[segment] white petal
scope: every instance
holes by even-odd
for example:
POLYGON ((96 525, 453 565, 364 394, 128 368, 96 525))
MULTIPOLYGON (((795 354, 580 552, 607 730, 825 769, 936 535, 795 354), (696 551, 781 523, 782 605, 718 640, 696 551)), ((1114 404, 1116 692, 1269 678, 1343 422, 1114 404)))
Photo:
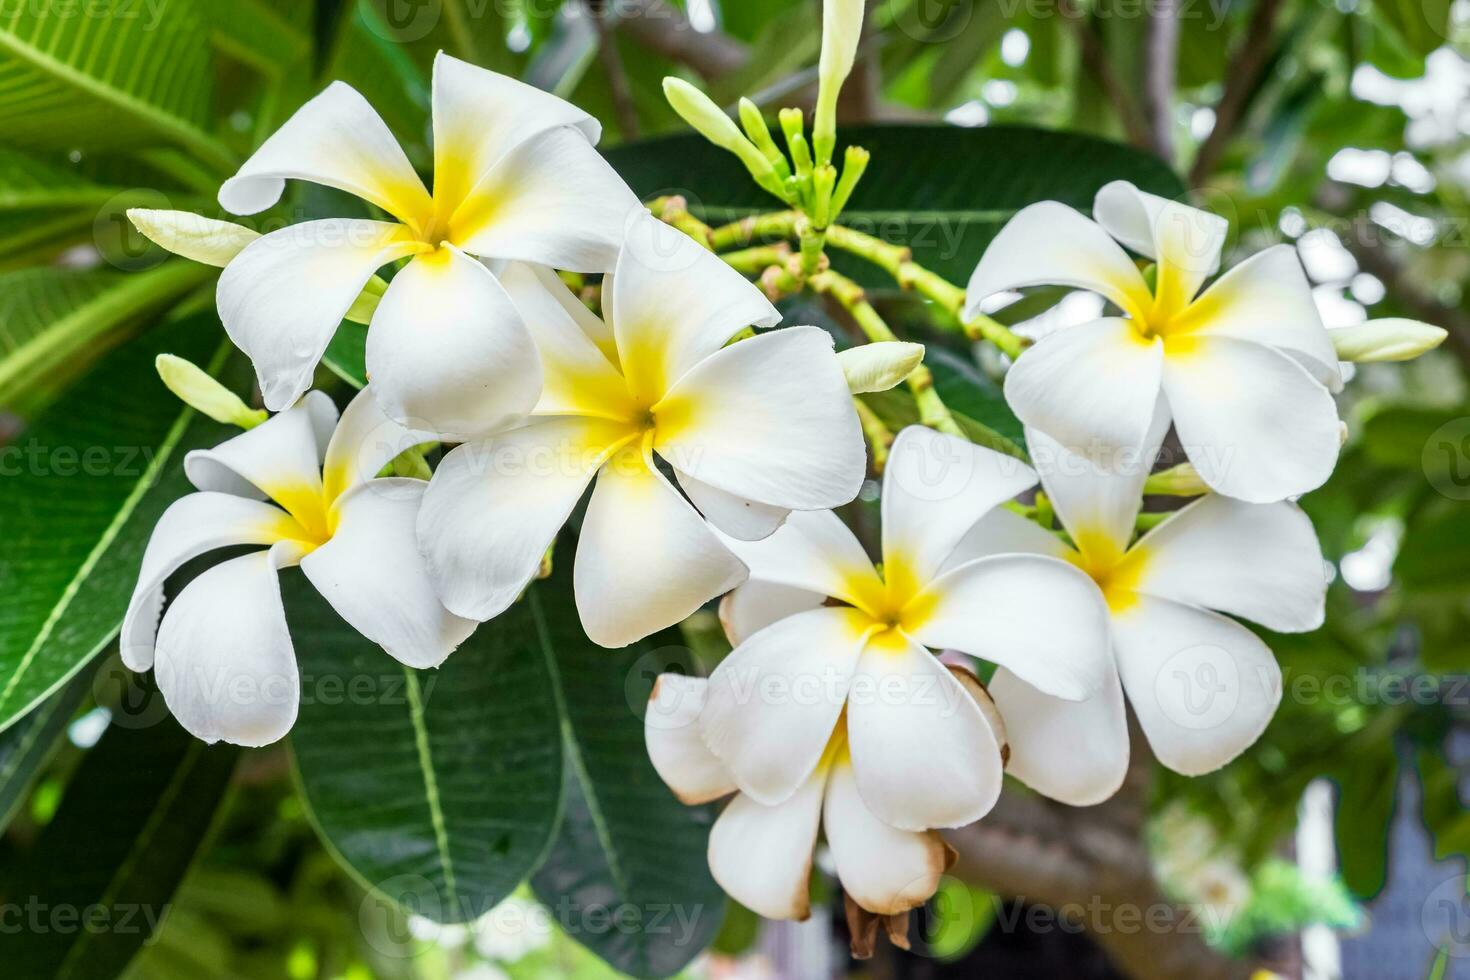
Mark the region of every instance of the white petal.
POLYGON ((416 541, 415 522, 427 483, 411 479, 380 479, 358 485, 334 504, 337 525, 331 539, 301 560, 301 567, 310 582, 351 626, 405 665, 420 669, 439 666, 475 629, 477 622, 450 614, 436 597, 416 541))
POLYGON ((862 801, 850 762, 842 757, 833 767, 827 784, 823 810, 823 827, 843 890, 865 909, 879 915, 899 914, 920 906, 933 896, 954 855, 938 833, 899 830, 878 819, 862 801))
POLYGON ((845 702, 871 620, 854 609, 834 607, 811 610, 783 619, 751 636, 722 661, 711 676, 701 724, 702 737, 715 756, 721 759, 742 791, 761 803, 774 804, 786 799, 804 783, 824 753, 845 702))
POLYGON ((390 419, 384 414, 375 397, 376 385, 370 384, 355 396, 344 411, 328 443, 323 466, 323 482, 327 501, 335 501, 350 488, 375 477, 392 460, 410 448, 437 439, 435 433, 422 429, 410 429, 390 419))
POLYGON ((567 126, 575 127, 589 143, 596 143, 600 135, 600 124, 571 103, 506 75, 494 73, 440 52, 435 59, 433 70, 434 189, 436 200, 460 201, 508 151, 547 130, 567 126))
POLYGON ((765 627, 790 616, 822 606, 827 596, 818 593, 753 578, 726 594, 719 606, 719 618, 726 636, 732 646, 737 646, 765 627))
POLYGON ((686 373, 654 409, 658 428, 656 449, 676 469, 737 496, 782 508, 812 510, 835 507, 850 502, 859 490, 866 471, 866 449, 857 416, 827 333, 816 327, 793 327, 745 340, 712 354, 686 373))
POLYGON ((530 334, 507 293, 483 265, 451 247, 416 257, 394 277, 374 314, 366 345, 366 367, 382 409, 391 418, 440 433, 449 441, 461 441, 493 432, 532 410, 541 394, 541 364, 530 334))
POLYGON ((225 741, 246 746, 261 746, 280 740, 294 724, 300 700, 300 681, 281 599, 277 570, 299 559, 302 550, 285 541, 268 550, 232 559, 205 571, 185 587, 166 612, 158 632, 155 677, 170 710, 186 731, 207 742, 225 741))
POLYGON ((1253 502, 1273 502, 1321 487, 1333 470, 1340 445, 1338 412, 1331 394, 1291 357, 1268 347, 1231 338, 1206 336, 1192 340, 1187 352, 1168 351, 1163 384, 1182 446, 1203 480, 1221 494, 1253 502))
POLYGON ((561 127, 527 139, 506 154, 472 190, 451 221, 449 239, 465 251, 482 257, 533 262, 571 271, 600 272, 613 268, 629 220, 644 209, 623 181, 579 131, 561 127))
POLYGON ((1007 554, 1033 554, 1065 559, 1074 552, 1059 536, 1044 529, 1040 525, 1005 507, 998 507, 989 512, 970 530, 956 547, 940 571, 946 572, 978 558, 1007 554))
POLYGON ((123 622, 119 642, 122 659, 131 670, 144 671, 153 665, 155 639, 164 597, 164 581, 187 562, 217 548, 238 545, 269 545, 298 531, 295 522, 281 509, 260 501, 218 492, 202 492, 186 495, 169 506, 153 530, 143 557, 138 579, 123 622))
POLYGON ((574 579, 577 605, 586 636, 605 647, 622 647, 683 620, 705 603, 746 580, 747 569, 686 500, 633 447, 613 457, 601 470, 586 513, 578 543, 574 579))
POLYGON ((736 791, 736 787, 726 768, 706 747, 700 735, 699 717, 706 700, 707 679, 666 672, 657 678, 649 700, 644 720, 645 745, 654 768, 680 801, 690 805, 705 803, 736 791))
POLYGON ((1164 345, 1159 339, 1144 340, 1129 320, 1107 318, 1055 331, 1024 353, 1006 375, 1004 391, 1009 405, 1022 422, 1087 455, 1104 458, 1120 448, 1133 449, 1143 442, 1154 413, 1163 373, 1164 345))
POLYGON ((1219 769, 1255 742, 1270 720, 1281 697, 1281 674, 1272 652, 1249 630, 1224 616, 1141 594, 1133 604, 1113 616, 1113 629, 1119 672, 1133 708, 1159 762, 1184 775, 1199 775, 1219 769))
POLYGON ((869 598, 883 594, 884 586, 861 543, 832 511, 794 511, 780 528, 761 541, 747 542, 727 537, 725 542, 749 568, 751 579, 785 585, 861 605, 869 598))
POLYGON ((1106 559, 1121 555, 1131 541, 1142 502, 1143 487, 1153 467, 1170 421, 1162 398, 1156 404, 1153 422, 1141 445, 1090 458, 1074 452, 1041 431, 1028 428, 1026 432, 1028 448, 1060 521, 1084 553, 1106 559))
POLYGON ((1073 806, 1090 806, 1108 799, 1118 790, 1127 774, 1130 748, 1123 694, 1116 671, 1110 668, 1103 687, 1096 695, 1079 702, 1062 700, 1043 693, 1002 667, 994 675, 988 688, 1005 721, 1010 750, 1007 772, 1041 794, 1073 806))
POLYGON ((1251 504, 1209 494, 1177 512, 1139 541, 1135 548, 1143 557, 1136 591, 1245 618, 1279 632, 1309 631, 1322 625, 1327 585, 1322 554, 1310 520, 1294 503, 1251 504))
POLYGON ((895 629, 871 639, 863 653, 849 695, 847 721, 852 762, 862 800, 876 817, 897 829, 910 830, 963 826, 981 818, 994 806, 1002 785, 1002 760, 999 738, 970 694, 936 657, 895 629))
POLYGON ((1166 307, 1177 309, 1194 297, 1202 282, 1218 269, 1221 249, 1228 231, 1228 222, 1219 216, 1142 191, 1126 181, 1112 181, 1099 190, 1095 198, 1093 213, 1098 223, 1112 236, 1134 251, 1156 261, 1158 278, 1155 293, 1166 307))
POLYGON ((301 521, 324 517, 321 465, 327 443, 322 433, 331 433, 329 422, 336 421, 336 408, 324 393, 313 391, 284 411, 212 448, 188 452, 183 463, 186 475, 198 489, 254 497, 267 496, 293 513, 301 521))
POLYGON ((963 317, 969 319, 979 314, 982 301, 997 292, 1029 286, 1044 285, 1071 286, 1101 294, 1131 316, 1141 319, 1153 300, 1141 273, 1120 246, 1098 225, 1071 208, 1057 202, 1047 201, 1030 205, 1017 213, 1003 228, 987 248, 969 281, 963 317))
POLYGON ((1096 583, 1073 565, 1053 558, 1031 555, 1002 555, 975 560, 945 573, 910 605, 928 609, 911 624, 906 610, 905 629, 918 641, 931 648, 959 650, 1004 666, 1044 692, 1073 701, 1088 697, 1100 689, 1110 668, 1107 635, 1107 609, 1096 583))
POLYGON ((630 225, 627 242, 618 262, 611 295, 611 318, 624 374, 636 396, 648 405, 658 400, 690 369, 722 348, 735 333, 748 326, 771 327, 780 322, 780 315, 760 290, 716 256, 679 231, 643 211, 630 225))
POLYGON ((1318 381, 1334 391, 1342 387, 1339 359, 1330 336, 1322 322, 1295 248, 1286 244, 1270 247, 1227 272, 1174 320, 1171 329, 1250 341, 1282 349, 1296 356, 1318 381))
POLYGON ((543 390, 535 409, 538 415, 574 414, 634 418, 635 411, 623 380, 594 337, 607 337, 607 347, 612 348, 610 330, 567 289, 554 272, 544 267, 508 262, 499 279, 517 308, 533 338, 543 369, 543 390))
POLYGON ((420 510, 418 537, 436 590, 447 608, 459 615, 484 621, 509 608, 538 570, 543 556, 623 429, 608 423, 583 419, 551 419, 508 432, 487 441, 463 444, 447 454, 437 467, 420 510))
POLYGON ((1035 484, 1038 476, 1030 467, 1015 458, 915 424, 902 430, 893 443, 884 475, 881 506, 884 577, 891 584, 906 575, 914 588, 921 588, 933 578, 958 543, 985 513, 1035 484))
POLYGON ((678 482, 693 503, 711 524, 723 533, 742 540, 755 541, 766 538, 778 528, 791 512, 787 509, 754 502, 716 488, 682 472, 676 471, 678 482))
POLYGON ((252 359, 267 409, 277 411, 291 404, 309 388, 316 365, 348 310, 379 267, 420 249, 402 225, 355 219, 327 219, 296 224, 264 236, 250 244, 225 268, 217 288, 218 311, 230 339, 252 359))
POLYGON ((429 194, 387 126, 359 93, 339 80, 301 107, 277 132, 272 135, 220 189, 219 202, 224 209, 235 214, 254 214, 272 207, 282 196, 285 179, 302 179, 343 190, 376 205, 407 223, 428 215, 432 208, 429 194))
POLYGON ((250 243, 261 237, 258 232, 235 223, 211 219, 191 212, 134 208, 127 211, 128 220, 147 238, 170 252, 201 263, 223 268, 250 243))
POLYGON ((806 919, 809 915, 809 879, 821 812, 826 772, 814 772, 800 790, 780 805, 765 806, 744 795, 736 795, 722 813, 711 830, 707 856, 712 874, 723 890, 741 904, 767 919, 806 919))

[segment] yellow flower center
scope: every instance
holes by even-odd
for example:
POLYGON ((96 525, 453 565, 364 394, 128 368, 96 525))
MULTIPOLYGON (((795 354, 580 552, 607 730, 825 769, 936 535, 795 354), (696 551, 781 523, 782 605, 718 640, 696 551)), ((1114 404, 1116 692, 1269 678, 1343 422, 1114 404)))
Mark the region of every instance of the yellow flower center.
POLYGON ((1137 601, 1137 587, 1142 577, 1148 558, 1146 549, 1138 548, 1122 549, 1104 533, 1085 530, 1073 536, 1078 549, 1067 554, 1067 559, 1091 577, 1101 590, 1110 609, 1116 612, 1129 608, 1137 601))

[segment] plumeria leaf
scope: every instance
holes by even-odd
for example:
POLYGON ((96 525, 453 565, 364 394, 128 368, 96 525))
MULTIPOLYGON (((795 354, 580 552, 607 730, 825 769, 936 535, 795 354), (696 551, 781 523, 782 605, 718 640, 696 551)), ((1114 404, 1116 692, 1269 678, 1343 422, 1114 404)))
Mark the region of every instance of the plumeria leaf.
POLYGON ((64 687, 39 704, 18 721, 0 734, 0 831, 4 830, 23 802, 34 777, 51 755, 57 741, 92 687, 91 671, 84 671, 64 687))
POLYGON ((27 3, 8 8, 0 27, 0 116, 9 141, 19 145, 68 151, 76 147, 107 148, 173 141, 210 163, 228 170, 234 156, 210 132, 213 87, 212 56, 206 28, 194 5, 174 4, 154 8, 117 3, 104 5, 111 16, 85 15, 65 4, 27 3))
POLYGON ((232 745, 205 746, 167 718, 147 727, 113 724, 85 757, 69 783, 58 812, 33 845, 21 852, 4 884, 5 891, 57 914, 74 913, 76 928, 65 928, 53 917, 54 928, 24 928, 6 938, 6 972, 38 980, 66 977, 70 980, 108 980, 119 975, 163 921, 174 894, 216 822, 239 752, 232 745))
POLYGON ((189 490, 179 462, 187 449, 221 442, 226 429, 183 406, 151 372, 154 359, 163 351, 178 354, 217 370, 231 350, 214 315, 201 315, 153 332, 103 359, 96 368, 0 453, 0 539, 5 540, 5 560, 0 563, 0 731, 39 702, 96 655, 118 630, 151 528, 168 504, 189 490))
POLYGON ((620 971, 642 977, 663 977, 675 974, 709 943, 724 919, 725 897, 707 870, 706 845, 715 810, 711 807, 686 807, 677 801, 654 770, 645 750, 642 716, 656 675, 671 669, 687 669, 689 654, 677 630, 667 630, 620 650, 607 650, 589 642, 580 628, 572 596, 570 542, 562 542, 553 579, 533 587, 524 601, 535 618, 542 648, 554 670, 561 701, 568 766, 565 815, 553 849, 531 882, 537 895, 567 933, 620 971))
POLYGON ((312 52, 311 5, 294 4, 287 8, 261 0, 230 0, 224 3, 204 3, 200 7, 215 45, 269 74, 278 74, 291 68, 312 52))
MULTIPOLYGON (((942 126, 863 126, 843 128, 842 140, 871 150, 872 162, 840 221, 846 225, 912 248, 915 260, 953 282, 966 282, 978 257, 1007 220, 1026 205, 1050 198, 1087 212, 1098 189, 1113 179, 1125 179, 1150 192, 1174 199, 1185 191, 1178 178, 1158 158, 1130 148, 1084 136, 1008 126, 969 128, 942 126)), ((739 160, 693 133, 611 148, 608 158, 639 195, 647 197, 681 187, 696 215, 715 225, 773 209, 774 201, 751 182, 739 160)), ((891 285, 891 277, 832 249, 835 267, 866 285, 891 285)))
POLYGON ((80 207, 95 208, 105 203, 118 193, 118 189, 102 186, 77 174, 72 170, 9 148, 0 150, 0 211, 8 212, 29 209, 80 207))
POLYGON ((530 605, 524 601, 478 629, 437 671, 406 668, 348 626, 301 577, 290 571, 282 579, 302 676, 302 705, 291 739, 302 794, 322 835, 344 866, 379 898, 440 922, 472 921, 490 910, 534 870, 555 833, 562 783, 562 758, 556 700, 530 605))

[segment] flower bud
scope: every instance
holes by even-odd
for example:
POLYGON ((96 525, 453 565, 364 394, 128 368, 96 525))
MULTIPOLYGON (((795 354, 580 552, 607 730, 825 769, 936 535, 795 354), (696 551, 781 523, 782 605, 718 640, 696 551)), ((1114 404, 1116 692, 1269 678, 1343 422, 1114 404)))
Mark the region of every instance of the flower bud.
POLYGON ((712 143, 737 155, 756 180, 764 186, 769 182, 778 182, 770 160, 743 134, 733 120, 699 89, 683 80, 671 76, 664 79, 663 88, 669 104, 687 123, 712 143))
POLYGON ((223 268, 241 251, 260 236, 253 230, 235 223, 210 219, 191 212, 134 208, 127 211, 127 216, 140 233, 166 250, 197 262, 223 268))
POLYGON ((824 0, 822 43, 819 64, 819 90, 813 126, 813 144, 817 165, 830 163, 836 140, 835 116, 838 94, 853 66, 864 23, 864 0, 824 0))
POLYGON ((171 354, 159 354, 155 362, 156 370, 166 386, 187 405, 216 421, 248 429, 265 421, 269 415, 263 410, 251 409, 236 395, 227 389, 216 379, 188 360, 171 354))
POLYGON ((1144 483, 1144 494, 1188 497, 1202 495, 1210 492, 1210 488, 1202 479, 1193 465, 1186 462, 1150 475, 1144 483))
POLYGON ((1328 330, 1340 361, 1357 362, 1403 361, 1412 359, 1440 345, 1448 334, 1444 329, 1417 321, 1399 318, 1375 319, 1361 324, 1328 330))
POLYGON ((925 349, 922 344, 894 341, 871 343, 845 350, 837 354, 852 394, 886 391, 903 382, 923 360, 925 349))

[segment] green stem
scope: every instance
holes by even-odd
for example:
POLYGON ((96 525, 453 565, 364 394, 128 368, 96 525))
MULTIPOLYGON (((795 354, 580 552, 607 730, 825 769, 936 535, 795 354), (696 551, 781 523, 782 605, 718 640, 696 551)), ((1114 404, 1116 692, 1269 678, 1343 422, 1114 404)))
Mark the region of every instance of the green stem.
POLYGON ((745 275, 757 276, 770 266, 784 266, 791 255, 790 245, 783 241, 771 245, 755 246, 741 250, 723 253, 720 257, 728 264, 745 275))
POLYGON ((881 474, 885 467, 895 436, 871 407, 859 397, 854 396, 853 401, 866 440, 871 446, 873 471, 877 474, 881 474))
POLYGON ((750 216, 715 228, 711 232, 711 244, 718 251, 749 245, 758 239, 775 238, 789 239, 796 237, 796 223, 799 216, 796 211, 783 211, 750 216))
POLYGON ((648 206, 653 215, 687 234, 705 247, 713 250, 715 246, 712 237, 712 229, 688 210, 686 199, 679 195, 672 195, 654 199, 648 206))
MULTIPOLYGON (((862 286, 830 269, 813 275, 808 281, 814 292, 831 297, 846 309, 870 342, 894 341, 898 339, 879 314, 867 301, 862 286)), ((921 423, 942 432, 964 438, 964 432, 955 420, 935 388, 932 375, 927 366, 920 363, 909 376, 906 382, 915 400, 921 423)))

